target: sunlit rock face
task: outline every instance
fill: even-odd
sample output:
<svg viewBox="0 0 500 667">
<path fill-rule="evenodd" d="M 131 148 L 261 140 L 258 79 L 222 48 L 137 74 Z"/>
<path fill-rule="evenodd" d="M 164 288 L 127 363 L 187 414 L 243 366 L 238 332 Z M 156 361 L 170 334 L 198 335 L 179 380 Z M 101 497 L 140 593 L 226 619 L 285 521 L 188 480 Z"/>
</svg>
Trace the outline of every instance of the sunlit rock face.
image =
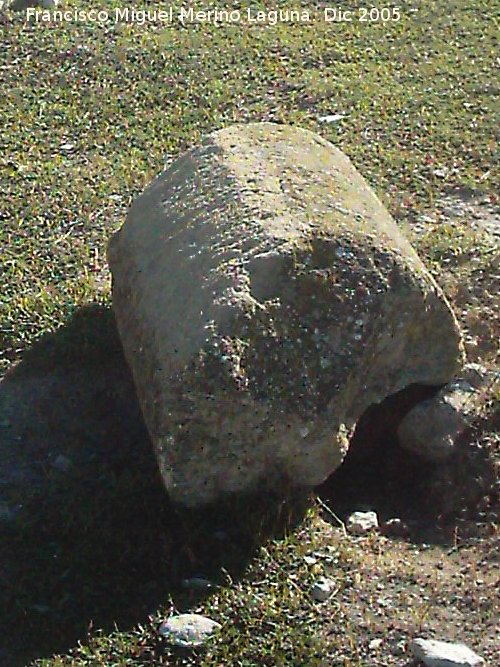
<svg viewBox="0 0 500 667">
<path fill-rule="evenodd" d="M 413 383 L 440 385 L 450 380 L 462 360 L 461 343 L 456 321 L 442 293 L 371 188 L 342 152 L 311 131 L 269 123 L 236 125 L 207 136 L 199 145 L 181 156 L 136 199 L 122 228 L 110 241 L 109 260 L 113 276 L 113 306 L 120 335 L 166 487 L 172 499 L 191 506 L 208 503 L 228 494 L 265 488 L 310 487 L 320 483 L 342 463 L 358 419 L 369 406 Z"/>
</svg>

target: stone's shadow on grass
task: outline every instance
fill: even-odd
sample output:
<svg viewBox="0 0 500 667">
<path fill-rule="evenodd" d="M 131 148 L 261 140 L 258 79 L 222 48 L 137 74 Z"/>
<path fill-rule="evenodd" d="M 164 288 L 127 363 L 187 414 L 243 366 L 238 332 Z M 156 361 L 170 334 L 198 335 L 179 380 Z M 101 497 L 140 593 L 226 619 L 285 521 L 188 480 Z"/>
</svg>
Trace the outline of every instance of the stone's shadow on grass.
<svg viewBox="0 0 500 667">
<path fill-rule="evenodd" d="M 198 511 L 183 510 L 170 504 L 164 491 L 110 309 L 89 306 L 76 312 L 67 325 L 36 343 L 0 383 L 0 407 L 2 430 L 0 437 L 0 499 L 16 510 L 14 518 L 1 524 L 0 616 L 1 620 L 0 661 L 4 667 L 24 666 L 33 658 L 66 651 L 93 630 L 129 629 L 160 608 L 186 610 L 212 591 L 187 591 L 182 585 L 183 579 L 202 576 L 221 586 L 240 578 L 260 543 L 271 535 L 276 536 L 302 518 L 306 505 L 304 497 L 288 502 L 271 498 L 247 498 Z"/>
</svg>

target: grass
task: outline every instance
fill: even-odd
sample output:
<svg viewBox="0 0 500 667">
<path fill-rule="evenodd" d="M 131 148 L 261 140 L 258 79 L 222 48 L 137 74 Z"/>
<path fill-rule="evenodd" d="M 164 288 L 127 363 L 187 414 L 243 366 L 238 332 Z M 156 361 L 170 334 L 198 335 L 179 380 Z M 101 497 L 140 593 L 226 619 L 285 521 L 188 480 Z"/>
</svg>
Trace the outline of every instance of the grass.
<svg viewBox="0 0 500 667">
<path fill-rule="evenodd" d="M 4 13 L 0 18 L 2 32 L 0 104 L 2 193 L 0 236 L 2 274 L 0 368 L 4 373 L 17 362 L 32 375 L 85 363 L 103 369 L 110 352 L 118 367 L 123 364 L 109 317 L 110 282 L 105 255 L 108 238 L 122 223 L 131 200 L 181 151 L 195 144 L 203 134 L 235 122 L 275 120 L 316 130 L 346 152 L 411 236 L 413 222 L 433 208 L 441 193 L 472 191 L 494 202 L 498 192 L 497 97 L 492 69 L 498 29 L 492 0 L 440 2 L 401 2 L 401 21 L 389 25 L 353 23 L 280 24 L 263 28 L 198 26 L 121 26 L 86 23 L 47 25 L 26 23 L 22 14 Z M 39 666 L 192 664 L 203 665 L 320 665 L 330 655 L 330 665 L 367 665 L 366 637 L 377 637 L 377 623 L 401 642 L 419 629 L 430 627 L 426 616 L 435 608 L 416 603 L 420 621 L 388 630 L 387 618 L 356 623 L 345 616 L 348 610 L 370 615 L 370 603 L 361 611 L 345 597 L 325 610 L 310 603 L 309 587 L 317 573 L 304 565 L 303 552 L 322 548 L 315 505 L 294 522 L 278 517 L 284 536 L 269 528 L 269 509 L 258 508 L 247 521 L 245 508 L 230 515 L 237 529 L 226 546 L 214 545 L 213 528 L 226 516 L 223 508 L 213 515 L 176 515 L 165 499 L 145 438 L 137 436 L 108 464 L 92 463 L 62 479 L 50 471 L 45 495 L 25 502 L 21 519 L 0 547 L 11 568 L 4 576 L 3 626 L 11 632 L 12 665 L 81 644 L 70 656 L 40 659 Z M 492 304 L 499 251 L 491 237 L 470 228 L 468 219 L 431 225 L 413 241 L 460 311 L 462 324 L 484 341 L 484 359 L 491 361 L 497 353 L 498 316 Z M 156 622 L 179 605 L 203 610 L 224 624 L 221 638 L 205 654 L 176 655 L 158 642 Z M 207 567 L 222 587 L 198 604 L 177 590 L 179 579 Z M 345 581 L 352 560 L 359 571 L 357 545 L 333 535 L 342 565 L 334 575 Z M 409 546 L 385 546 L 395 558 L 418 559 Z M 339 123 L 320 124 L 317 117 L 331 113 L 347 114 Z M 110 437 L 114 449 L 128 436 L 118 428 Z M 74 431 L 70 454 L 87 435 Z M 93 2 L 64 2 L 65 7 L 91 8 Z M 206 544 L 211 544 L 210 558 L 199 555 Z M 376 551 L 381 545 L 369 542 L 362 547 Z"/>
<path fill-rule="evenodd" d="M 405 3 L 400 23 L 384 25 L 314 23 L 253 29 L 244 26 L 175 28 L 78 24 L 27 25 L 22 14 L 3 18 L 2 93 L 2 166 L 5 176 L 1 236 L 4 278 L 2 329 L 9 360 L 41 334 L 63 323 L 74 307 L 92 300 L 107 302 L 110 292 L 104 251 L 110 233 L 122 223 L 129 202 L 162 168 L 165 160 L 194 144 L 202 134 L 233 122 L 273 119 L 314 129 L 342 148 L 398 216 L 431 201 L 442 188 L 469 187 L 494 193 L 499 171 L 496 162 L 494 90 L 491 70 L 496 31 L 492 2 L 454 2 L 443 12 L 438 2 Z M 316 118 L 332 111 L 349 114 L 338 124 L 319 126 Z M 444 179 L 434 175 L 442 167 L 449 169 Z M 66 6 L 90 7 L 90 3 L 78 2 Z"/>
</svg>

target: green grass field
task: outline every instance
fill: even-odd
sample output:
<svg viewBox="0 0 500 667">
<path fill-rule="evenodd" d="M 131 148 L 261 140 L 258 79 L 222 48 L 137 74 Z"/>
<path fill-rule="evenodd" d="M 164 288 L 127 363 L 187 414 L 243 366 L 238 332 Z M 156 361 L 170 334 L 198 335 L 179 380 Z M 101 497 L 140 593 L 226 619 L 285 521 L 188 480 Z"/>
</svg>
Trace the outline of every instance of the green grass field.
<svg viewBox="0 0 500 667">
<path fill-rule="evenodd" d="M 26 22 L 24 12 L 0 14 L 0 164 L 2 188 L 0 211 L 1 289 L 1 372 L 7 372 L 15 362 L 35 357 L 36 367 L 47 369 L 59 363 L 77 364 L 80 355 L 121 357 L 110 323 L 110 278 L 105 256 L 109 236 L 123 223 L 129 203 L 164 166 L 204 134 L 236 122 L 271 120 L 312 129 L 344 150 L 410 236 L 413 224 L 445 193 L 473 193 L 494 203 L 498 194 L 498 88 L 493 71 L 498 54 L 498 8 L 495 0 L 400 1 L 401 19 L 396 22 L 307 23 L 274 26 L 136 25 Z M 22 665 L 40 656 L 39 667 L 121 665 L 337 665 L 356 667 L 368 664 L 362 638 L 369 633 L 338 604 L 327 616 L 312 605 L 308 588 L 317 573 L 304 565 L 303 554 L 316 548 L 318 511 L 313 502 L 296 523 L 276 512 L 256 512 L 256 525 L 237 512 L 231 515 L 238 537 L 221 555 L 210 534 L 224 514 L 178 517 L 167 504 L 146 446 L 117 467 L 94 471 L 89 489 L 84 484 L 89 471 L 74 472 L 62 481 L 51 481 L 50 492 L 26 505 L 22 523 L 0 545 L 0 554 L 16 547 L 15 579 L 4 577 L 3 627 L 12 640 L 9 649 L 13 665 Z M 497 348 L 486 340 L 498 335 L 498 315 L 488 300 L 496 291 L 489 280 L 499 259 L 496 240 L 462 220 L 430 225 L 412 240 L 466 320 L 473 312 L 490 362 Z M 173 607 L 199 608 L 223 623 L 223 634 L 206 652 L 180 656 L 158 643 L 154 627 Z M 206 566 L 205 546 L 211 555 L 209 572 L 222 586 L 200 604 L 175 589 L 178 577 Z M 338 540 L 334 570 L 343 586 L 349 587 L 349 567 L 362 572 L 355 547 Z M 401 634 L 426 626 L 425 605 L 417 606 L 421 613 Z M 319 116 L 346 114 L 338 123 L 318 123 Z M 91 8 L 94 3 L 67 0 L 64 8 Z M 279 538 L 267 524 L 289 526 Z M 64 653 L 81 641 L 71 656 L 48 658 L 54 652 Z M 221 6 L 263 6 L 267 3 L 232 2 Z M 102 317 L 85 317 L 90 304 Z M 300 3 L 319 12 L 323 3 Z M 471 291 L 464 296 L 462 287 L 471 281 Z M 180 5 L 158 2 L 155 8 Z M 84 502 L 75 490 L 85 488 Z M 107 9 L 123 5 L 110 0 Z M 368 551 L 381 548 L 369 542 Z"/>
</svg>

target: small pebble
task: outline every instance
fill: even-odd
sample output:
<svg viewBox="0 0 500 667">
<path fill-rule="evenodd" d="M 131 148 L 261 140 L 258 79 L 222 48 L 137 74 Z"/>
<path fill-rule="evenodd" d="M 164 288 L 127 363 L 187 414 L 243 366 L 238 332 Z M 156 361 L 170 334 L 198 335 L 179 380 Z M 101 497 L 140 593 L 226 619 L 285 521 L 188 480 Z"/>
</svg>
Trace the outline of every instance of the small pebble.
<svg viewBox="0 0 500 667">
<path fill-rule="evenodd" d="M 222 626 L 213 620 L 198 614 L 181 614 L 176 616 L 172 616 L 160 626 L 159 633 L 175 645 L 184 648 L 195 648 L 203 645 L 215 634 L 220 630 Z"/>
<path fill-rule="evenodd" d="M 73 465 L 71 460 L 67 457 L 63 455 L 58 455 L 52 463 L 52 467 L 62 472 L 67 472 Z"/>
<path fill-rule="evenodd" d="M 321 578 L 313 585 L 312 595 L 315 600 L 319 602 L 324 602 L 332 595 L 335 590 L 335 583 L 333 580 L 325 578 Z"/>
<path fill-rule="evenodd" d="M 0 522 L 10 522 L 15 520 L 18 513 L 18 508 L 15 508 L 9 505 L 7 502 L 0 500 Z"/>
<path fill-rule="evenodd" d="M 417 638 L 411 642 L 411 649 L 415 657 L 428 667 L 478 667 L 484 664 L 484 659 L 463 644 Z"/>
<path fill-rule="evenodd" d="M 29 607 L 38 613 L 42 614 L 46 614 L 50 613 L 51 609 L 49 605 L 43 604 L 34 604 Z"/>
<path fill-rule="evenodd" d="M 214 586 L 211 581 L 201 577 L 193 577 L 182 580 L 182 584 L 184 588 L 200 590 L 208 590 L 214 588 Z"/>
<path fill-rule="evenodd" d="M 354 535 L 364 535 L 378 528 L 379 526 L 377 514 L 373 511 L 358 511 L 353 513 L 348 517 L 347 524 L 347 530 Z"/>
<path fill-rule="evenodd" d="M 307 565 L 313 565 L 317 563 L 317 558 L 313 556 L 306 556 L 308 555 L 304 556 L 304 560 Z"/>
<path fill-rule="evenodd" d="M 330 114 L 323 116 L 318 117 L 318 122 L 323 123 L 331 123 L 338 122 L 342 120 L 346 117 L 346 114 L 338 113 L 334 114 Z"/>
<path fill-rule="evenodd" d="M 399 518 L 392 518 L 385 521 L 382 525 L 381 532 L 385 535 L 391 537 L 407 537 L 409 534 L 409 529 L 407 525 Z"/>
</svg>

